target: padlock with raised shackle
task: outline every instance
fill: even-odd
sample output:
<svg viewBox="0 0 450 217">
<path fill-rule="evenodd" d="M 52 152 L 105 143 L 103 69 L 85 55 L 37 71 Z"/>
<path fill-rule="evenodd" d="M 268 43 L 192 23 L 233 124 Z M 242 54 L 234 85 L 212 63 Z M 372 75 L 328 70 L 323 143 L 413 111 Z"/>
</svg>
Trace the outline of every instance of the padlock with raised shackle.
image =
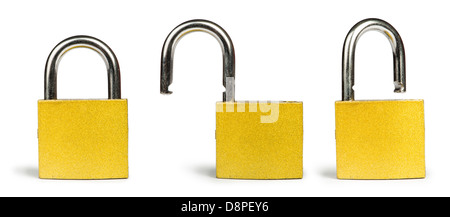
<svg viewBox="0 0 450 217">
<path fill-rule="evenodd" d="M 424 114 L 424 100 L 354 100 L 354 72 L 356 44 L 361 36 L 368 31 L 375 30 L 384 34 L 388 39 L 392 47 L 394 59 L 394 77 L 395 93 L 406 92 L 405 52 L 402 40 L 398 32 L 388 23 L 379 19 L 366 19 L 356 24 L 347 35 L 344 45 L 342 61 L 342 101 L 335 102 L 337 167 L 337 178 L 342 179 L 400 179 L 425 178 L 425 137 Z"/>
</svg>

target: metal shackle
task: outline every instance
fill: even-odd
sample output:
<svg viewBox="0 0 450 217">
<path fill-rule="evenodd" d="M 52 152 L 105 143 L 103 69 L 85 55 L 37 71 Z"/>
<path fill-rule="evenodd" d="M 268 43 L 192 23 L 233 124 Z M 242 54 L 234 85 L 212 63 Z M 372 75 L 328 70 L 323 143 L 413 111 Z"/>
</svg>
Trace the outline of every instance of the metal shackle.
<svg viewBox="0 0 450 217">
<path fill-rule="evenodd" d="M 117 58 L 111 49 L 103 42 L 93 37 L 87 36 L 74 36 L 61 41 L 52 51 L 47 60 L 45 71 L 45 91 L 44 95 L 46 100 L 57 99 L 57 73 L 59 64 L 65 53 L 75 48 L 88 48 L 97 52 L 104 60 L 107 68 L 108 76 L 108 99 L 121 99 L 120 69 Z"/>
<path fill-rule="evenodd" d="M 217 39 L 221 46 L 223 55 L 223 85 L 226 89 L 223 95 L 223 101 L 230 102 L 235 102 L 235 84 L 234 80 L 235 76 L 235 56 L 234 47 L 230 37 L 223 28 L 213 22 L 205 20 L 192 20 L 181 24 L 174 29 L 168 36 L 166 39 L 162 50 L 161 63 L 160 93 L 164 94 L 171 94 L 172 92 L 168 90 L 169 86 L 173 80 L 173 63 L 175 48 L 180 39 L 189 33 L 197 31 L 200 31 L 208 33 Z"/>
<path fill-rule="evenodd" d="M 342 70 L 342 101 L 354 101 L 354 92 L 353 88 L 354 84 L 355 58 L 356 45 L 360 37 L 367 31 L 375 30 L 384 34 L 390 41 L 393 53 L 394 65 L 394 82 L 395 88 L 394 92 L 401 93 L 406 91 L 406 81 L 405 58 L 405 52 L 402 40 L 395 28 L 385 21 L 378 19 L 371 18 L 362 21 L 358 23 L 351 29 L 346 38 L 343 49 Z"/>
</svg>

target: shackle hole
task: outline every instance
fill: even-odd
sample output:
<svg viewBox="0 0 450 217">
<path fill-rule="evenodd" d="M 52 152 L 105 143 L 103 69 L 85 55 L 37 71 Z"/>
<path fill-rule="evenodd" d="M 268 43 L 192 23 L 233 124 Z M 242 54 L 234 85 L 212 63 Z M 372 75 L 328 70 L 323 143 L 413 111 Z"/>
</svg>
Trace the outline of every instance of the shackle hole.
<svg viewBox="0 0 450 217">
<path fill-rule="evenodd" d="M 221 47 L 217 45 L 217 41 L 215 38 L 204 32 L 199 31 L 194 34 L 188 34 L 179 41 L 176 48 L 176 52 L 174 52 L 174 59 L 173 70 L 177 78 L 171 85 L 172 91 L 180 90 L 191 95 L 206 96 L 204 95 L 211 96 L 215 99 L 220 99 L 224 90 L 222 83 L 222 68 L 220 67 L 223 63 L 222 56 L 222 51 Z"/>
<path fill-rule="evenodd" d="M 73 49 L 64 54 L 64 56 L 61 60 L 58 67 L 58 94 L 60 99 L 100 99 L 107 98 L 108 82 L 108 77 L 106 72 L 105 74 L 105 64 L 101 56 L 91 49 L 80 47 L 82 48 Z"/>
<path fill-rule="evenodd" d="M 359 40 L 356 48 L 355 63 L 355 71 L 357 72 L 355 76 L 355 83 L 353 87 L 354 90 L 357 94 L 359 99 L 394 99 L 398 98 L 398 95 L 392 93 L 393 77 L 392 70 L 394 66 L 391 47 L 385 36 L 376 31 L 368 31 Z"/>
</svg>

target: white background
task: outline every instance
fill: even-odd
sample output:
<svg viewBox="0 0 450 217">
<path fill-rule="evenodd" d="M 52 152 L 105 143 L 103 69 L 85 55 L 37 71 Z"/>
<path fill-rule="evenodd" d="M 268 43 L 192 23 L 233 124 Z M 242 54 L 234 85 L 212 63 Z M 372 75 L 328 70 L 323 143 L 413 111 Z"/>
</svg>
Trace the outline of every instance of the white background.
<svg viewBox="0 0 450 217">
<path fill-rule="evenodd" d="M 0 91 L 2 97 L 0 111 L 0 196 L 450 196 L 450 136 L 450 101 L 448 84 L 450 80 L 450 27 L 447 22 L 450 18 L 448 1 L 334 0 L 300 1 L 231 0 L 223 1 L 199 0 L 133 1 L 91 0 L 61 1 L 57 0 L 21 1 L 0 2 Z M 43 98 L 44 67 L 48 55 L 55 45 L 67 37 L 81 34 L 90 35 L 101 39 L 113 49 L 120 63 L 122 75 L 122 97 L 129 99 L 129 156 L 130 178 L 126 180 L 88 181 L 71 181 L 39 180 L 38 174 L 37 100 Z M 406 51 L 407 75 L 407 94 L 394 94 L 392 55 L 390 44 L 383 35 L 376 32 L 367 32 L 358 44 L 356 62 L 356 99 L 425 99 L 427 179 L 421 180 L 377 181 L 342 181 L 335 178 L 334 102 L 341 99 L 341 58 L 344 39 L 350 28 L 360 20 L 373 17 L 380 18 L 391 23 L 402 36 Z M 214 38 L 205 33 L 194 33 L 184 38 L 178 45 L 175 56 L 174 81 L 170 88 L 174 93 L 169 96 L 159 94 L 160 58 L 163 42 L 171 30 L 182 22 L 195 18 L 208 19 L 221 25 L 232 38 L 236 51 L 236 100 L 292 100 L 304 102 L 304 176 L 303 180 L 273 181 L 221 180 L 215 178 L 215 102 L 221 100 L 222 88 L 222 62 L 220 46 Z M 63 98 L 107 98 L 107 78 L 104 63 L 96 53 L 86 49 L 76 49 L 68 53 L 60 64 L 58 80 L 58 97 Z"/>
</svg>

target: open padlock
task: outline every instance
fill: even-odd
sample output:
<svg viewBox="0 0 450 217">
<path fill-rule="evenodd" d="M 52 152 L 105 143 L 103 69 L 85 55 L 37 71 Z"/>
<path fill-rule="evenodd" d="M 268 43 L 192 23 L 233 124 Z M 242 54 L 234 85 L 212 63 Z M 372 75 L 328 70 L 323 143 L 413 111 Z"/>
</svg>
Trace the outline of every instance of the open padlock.
<svg viewBox="0 0 450 217">
<path fill-rule="evenodd" d="M 184 23 L 175 28 L 168 36 L 163 46 L 161 66 L 161 93 L 170 94 L 168 87 L 172 83 L 173 71 L 173 58 L 175 46 L 180 39 L 187 34 L 194 31 L 201 31 L 209 33 L 217 39 L 222 46 L 223 56 L 223 84 L 226 90 L 223 94 L 223 102 L 216 102 L 216 174 L 218 178 L 245 179 L 289 179 L 302 178 L 303 172 L 302 162 L 303 158 L 303 102 L 274 102 L 270 103 L 244 102 L 235 102 L 235 63 L 234 48 L 231 40 L 226 31 L 216 24 L 205 20 L 193 20 Z"/>
<path fill-rule="evenodd" d="M 45 75 L 45 100 L 38 100 L 38 129 L 39 151 L 39 177 L 45 179 L 105 179 L 128 178 L 128 111 L 127 100 L 121 98 L 120 71 L 118 61 L 112 50 L 103 42 L 95 38 L 87 36 L 76 36 L 67 39 L 58 44 L 49 55 L 46 66 Z M 80 47 L 89 48 L 99 53 L 106 63 L 108 74 L 109 100 L 57 100 L 57 69 L 62 56 L 71 49 Z"/>
<path fill-rule="evenodd" d="M 351 29 L 345 41 L 343 55 L 342 82 L 342 101 L 335 102 L 336 128 L 337 174 L 338 179 L 394 179 L 425 178 L 425 138 L 424 115 L 424 100 L 393 100 L 355 101 L 353 88 L 354 84 L 354 66 L 356 45 L 359 38 L 366 32 L 370 30 L 376 30 L 386 35 L 392 46 L 394 58 L 394 76 L 395 92 L 406 92 L 405 55 L 402 39 L 396 30 L 387 22 L 377 19 L 368 19 L 360 22 Z"/>
</svg>

